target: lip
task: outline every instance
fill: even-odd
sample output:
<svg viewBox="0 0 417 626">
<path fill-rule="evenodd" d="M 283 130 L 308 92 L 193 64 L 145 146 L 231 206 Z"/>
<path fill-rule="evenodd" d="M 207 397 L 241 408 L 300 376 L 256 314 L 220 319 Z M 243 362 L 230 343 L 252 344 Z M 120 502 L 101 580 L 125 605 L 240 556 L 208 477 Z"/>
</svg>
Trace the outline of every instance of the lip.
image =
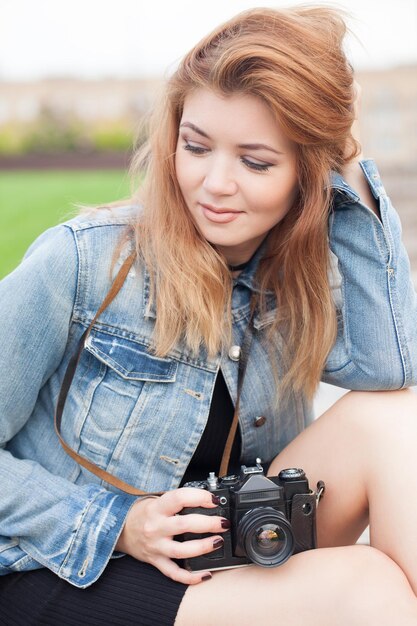
<svg viewBox="0 0 417 626">
<path fill-rule="evenodd" d="M 210 221 L 218 223 L 228 223 L 236 219 L 242 212 L 232 209 L 215 207 L 212 205 L 207 204 L 199 203 L 202 209 L 204 216 Z"/>
</svg>

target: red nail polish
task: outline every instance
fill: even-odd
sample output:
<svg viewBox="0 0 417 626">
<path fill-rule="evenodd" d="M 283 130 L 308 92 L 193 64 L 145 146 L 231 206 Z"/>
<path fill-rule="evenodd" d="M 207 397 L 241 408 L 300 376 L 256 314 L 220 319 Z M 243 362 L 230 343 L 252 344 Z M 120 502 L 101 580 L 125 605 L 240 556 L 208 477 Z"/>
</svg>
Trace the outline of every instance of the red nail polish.
<svg viewBox="0 0 417 626">
<path fill-rule="evenodd" d="M 231 528 L 231 524 L 230 520 L 226 519 L 222 519 L 221 522 L 221 527 L 224 529 L 229 529 Z"/>
<path fill-rule="evenodd" d="M 206 581 L 211 579 L 212 577 L 212 575 L 210 574 L 206 574 L 202 577 L 201 581 Z"/>
<path fill-rule="evenodd" d="M 222 538 L 218 538 L 214 540 L 213 544 L 213 548 L 217 549 L 224 545 L 224 540 Z"/>
<path fill-rule="evenodd" d="M 216 495 L 212 495 L 212 500 L 214 504 L 219 505 L 220 503 L 220 497 Z"/>
</svg>

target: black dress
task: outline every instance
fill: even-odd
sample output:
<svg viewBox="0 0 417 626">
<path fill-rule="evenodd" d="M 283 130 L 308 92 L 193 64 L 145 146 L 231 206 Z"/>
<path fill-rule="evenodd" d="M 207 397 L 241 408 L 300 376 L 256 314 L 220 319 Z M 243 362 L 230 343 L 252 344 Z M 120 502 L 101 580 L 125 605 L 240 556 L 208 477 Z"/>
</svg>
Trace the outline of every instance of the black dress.
<svg viewBox="0 0 417 626">
<path fill-rule="evenodd" d="M 0 624 L 6 626 L 128 626 L 173 626 L 181 601 L 188 586 L 168 578 L 151 565 L 126 556 L 118 559 L 111 559 L 100 578 L 91 586 L 85 589 L 76 588 L 47 569 L 41 569 L 28 572 L 10 574 L 0 578 Z M 223 376 L 220 371 L 217 377 L 208 421 L 204 433 L 182 480 L 181 485 L 190 480 L 207 478 L 209 472 L 218 470 L 234 411 L 233 405 Z M 237 468 L 240 455 L 241 442 L 239 430 L 233 445 L 229 466 L 234 472 Z"/>
</svg>

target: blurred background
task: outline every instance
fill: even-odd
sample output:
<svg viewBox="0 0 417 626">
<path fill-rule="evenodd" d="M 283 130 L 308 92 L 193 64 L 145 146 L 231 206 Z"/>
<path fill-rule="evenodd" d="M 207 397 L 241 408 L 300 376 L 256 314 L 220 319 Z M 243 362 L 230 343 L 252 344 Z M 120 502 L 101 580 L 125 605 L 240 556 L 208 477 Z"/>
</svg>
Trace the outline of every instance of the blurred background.
<svg viewBox="0 0 417 626">
<path fill-rule="evenodd" d="M 94 0 L 74 0 L 70 3 L 53 0 L 2 0 L 0 7 L 0 277 L 13 269 L 32 240 L 47 227 L 75 213 L 74 204 L 96 204 L 129 196 L 127 171 L 134 141 L 140 141 L 140 121 L 152 105 L 163 79 L 170 74 L 183 54 L 213 27 L 242 10 L 257 6 L 289 6 L 281 1 L 213 0 L 209 3 L 181 0 L 154 0 L 150 2 L 119 0 L 116 4 Z M 346 49 L 363 89 L 362 136 L 365 154 L 377 160 L 386 187 L 403 218 L 405 242 L 411 257 L 414 274 L 417 283 L 417 218 L 413 206 L 417 191 L 417 0 L 398 0 L 394 3 L 377 0 L 350 0 L 344 3 L 321 2 L 346 10 L 351 33 L 346 40 Z M 316 4 L 308 0 L 302 4 Z"/>
</svg>

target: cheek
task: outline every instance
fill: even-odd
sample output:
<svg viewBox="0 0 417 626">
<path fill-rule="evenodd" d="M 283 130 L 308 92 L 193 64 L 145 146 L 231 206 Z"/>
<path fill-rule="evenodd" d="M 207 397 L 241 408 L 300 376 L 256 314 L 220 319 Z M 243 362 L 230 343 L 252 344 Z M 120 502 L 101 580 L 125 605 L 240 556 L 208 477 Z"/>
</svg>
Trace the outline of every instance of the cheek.
<svg viewBox="0 0 417 626">
<path fill-rule="evenodd" d="M 298 181 L 295 181 L 285 189 L 285 202 L 289 210 L 293 205 L 297 198 L 299 192 L 299 188 Z"/>
<path fill-rule="evenodd" d="M 247 188 L 247 196 L 249 200 L 254 206 L 258 206 L 261 211 L 270 214 L 272 218 L 276 214 L 286 213 L 292 206 L 297 196 L 297 185 L 291 185 L 285 184 L 285 181 L 275 181 L 269 185 L 253 185 Z"/>
<path fill-rule="evenodd" d="M 176 153 L 175 160 L 175 164 L 176 178 L 183 194 L 184 194 L 192 190 L 198 184 L 198 172 L 195 163 L 186 157 L 188 156 L 180 152 L 182 151 Z"/>
<path fill-rule="evenodd" d="M 273 189 L 270 189 L 270 198 L 274 198 L 275 206 L 281 206 L 283 209 L 288 210 L 292 207 L 297 197 L 299 188 L 298 179 L 294 171 L 292 170 L 279 177 L 275 182 Z"/>
<path fill-rule="evenodd" d="M 178 182 L 181 188 L 182 188 L 182 176 L 183 168 L 181 156 L 177 149 L 177 151 L 175 155 L 175 159 L 174 163 L 175 165 L 175 174 Z"/>
</svg>

